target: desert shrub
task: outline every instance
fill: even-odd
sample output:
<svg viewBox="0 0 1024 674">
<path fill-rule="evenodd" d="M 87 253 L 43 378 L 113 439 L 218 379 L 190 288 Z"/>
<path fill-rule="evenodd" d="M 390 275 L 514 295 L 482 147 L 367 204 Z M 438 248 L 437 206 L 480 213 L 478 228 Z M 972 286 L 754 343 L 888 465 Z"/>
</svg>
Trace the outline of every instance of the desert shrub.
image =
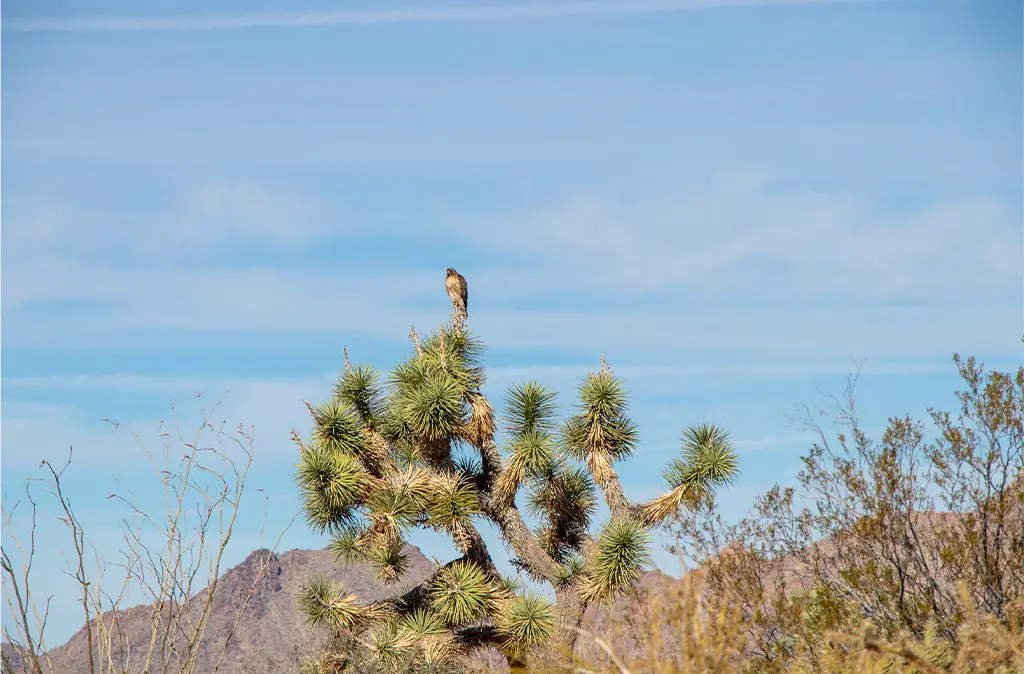
<svg viewBox="0 0 1024 674">
<path fill-rule="evenodd" d="M 994 662 L 1016 651 L 1024 605 L 1024 367 L 1014 373 L 988 372 L 972 358 L 953 356 L 964 385 L 957 395 L 960 408 L 952 412 L 929 410 L 936 437 L 928 440 L 923 423 L 907 417 L 891 419 L 879 440 L 872 439 L 861 427 L 854 402 L 855 376 L 831 411 L 839 429 L 833 441 L 806 407 L 801 418 L 818 438 L 804 459 L 798 487 L 774 487 L 757 499 L 751 514 L 735 524 L 725 523 L 712 503 L 673 516 L 667 524 L 677 543 L 671 548 L 695 564 L 713 613 L 728 607 L 739 612 L 746 638 L 740 660 L 753 671 L 870 671 L 859 667 L 914 667 L 931 672 L 925 664 L 899 664 L 893 658 L 940 651 L 953 658 L 935 667 L 969 667 L 950 654 L 968 653 L 972 662 Z M 979 645 L 982 633 L 1002 644 L 991 657 Z M 851 645 L 851 635 L 859 635 L 861 647 Z"/>
<path fill-rule="evenodd" d="M 996 674 L 1019 674 L 1024 671 L 1024 633 L 975 608 L 971 592 L 962 584 L 958 596 L 958 607 L 963 617 L 952 640 L 943 635 L 933 622 L 927 625 L 919 637 L 905 630 L 886 640 L 871 620 L 857 616 L 855 603 L 837 612 L 833 596 L 822 605 L 817 605 L 818 596 L 809 593 L 793 602 L 802 608 L 790 624 L 794 631 L 815 634 L 814 638 L 794 639 L 787 658 L 764 659 L 750 649 L 743 607 L 711 598 L 698 578 L 691 576 L 658 593 L 641 597 L 626 624 L 618 623 L 605 632 L 585 635 L 585 639 L 595 646 L 592 656 L 562 667 L 534 670 L 551 673 L 562 672 L 681 674 L 751 672 L 862 674 L 867 673 L 905 674 L 962 674 L 981 672 Z M 841 617 L 826 628 L 815 612 L 821 610 Z"/>
</svg>

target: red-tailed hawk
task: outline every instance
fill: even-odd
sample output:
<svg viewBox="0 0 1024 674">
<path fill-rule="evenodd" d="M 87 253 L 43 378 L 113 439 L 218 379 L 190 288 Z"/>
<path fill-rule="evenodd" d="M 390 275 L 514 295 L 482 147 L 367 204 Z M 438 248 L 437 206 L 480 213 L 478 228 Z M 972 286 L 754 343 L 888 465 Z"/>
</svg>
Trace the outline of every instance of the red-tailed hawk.
<svg viewBox="0 0 1024 674">
<path fill-rule="evenodd" d="M 457 314 L 464 318 L 468 318 L 468 286 L 465 278 L 453 268 L 447 268 L 446 287 L 447 293 L 451 299 Z"/>
</svg>

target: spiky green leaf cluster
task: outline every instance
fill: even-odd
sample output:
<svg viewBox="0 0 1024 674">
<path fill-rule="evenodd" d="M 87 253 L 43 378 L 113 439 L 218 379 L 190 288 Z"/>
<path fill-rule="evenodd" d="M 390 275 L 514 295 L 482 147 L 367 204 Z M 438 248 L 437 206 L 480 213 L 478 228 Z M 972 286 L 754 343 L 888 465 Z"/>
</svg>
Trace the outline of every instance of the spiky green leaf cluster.
<svg viewBox="0 0 1024 674">
<path fill-rule="evenodd" d="M 422 438 L 433 441 L 451 438 L 465 422 L 467 414 L 463 399 L 463 393 L 454 379 L 443 372 L 435 371 L 427 373 L 417 385 L 406 392 L 401 401 L 401 414 L 413 433 Z"/>
<path fill-rule="evenodd" d="M 703 424 L 685 430 L 683 436 L 683 458 L 674 458 L 663 473 L 663 477 L 670 488 L 686 487 L 701 500 L 708 498 L 720 487 L 729 484 L 738 473 L 738 459 L 731 445 L 727 431 L 712 425 Z"/>
<path fill-rule="evenodd" d="M 313 435 L 315 442 L 327 450 L 352 456 L 360 456 L 364 449 L 364 441 L 362 423 L 353 411 L 343 401 L 336 399 L 332 399 L 312 409 L 313 418 L 315 423 Z"/>
<path fill-rule="evenodd" d="M 577 467 L 570 467 L 551 475 L 549 479 L 537 482 L 531 488 L 528 503 L 528 510 L 532 515 L 545 518 L 548 522 L 541 530 L 541 543 L 557 562 L 562 562 L 571 552 L 579 550 L 588 532 L 597 504 L 596 490 L 592 479 L 586 471 Z"/>
<path fill-rule="evenodd" d="M 581 589 L 583 596 L 591 601 L 610 601 L 622 592 L 630 588 L 641 578 L 650 562 L 650 535 L 646 527 L 630 518 L 620 518 L 612 520 L 605 525 L 595 543 L 595 548 L 586 570 L 586 577 Z"/>
<path fill-rule="evenodd" d="M 351 520 L 354 507 L 362 502 L 371 486 L 372 479 L 357 458 L 316 441 L 302 450 L 296 476 L 303 500 L 303 508 L 310 526 L 321 532 L 343 525 Z"/>
<path fill-rule="evenodd" d="M 464 544 L 465 531 L 469 524 L 469 517 L 480 513 L 479 491 L 464 475 L 457 473 L 449 473 L 436 476 L 432 481 L 429 498 L 425 506 L 430 525 L 438 529 L 451 533 L 458 543 Z"/>
<path fill-rule="evenodd" d="M 622 382 L 609 372 L 588 373 L 579 388 L 580 412 L 567 421 L 563 430 L 565 445 L 578 458 L 585 460 L 591 454 L 599 455 L 612 462 L 631 456 L 636 447 L 638 434 L 635 425 L 627 415 L 628 403 L 626 392 Z"/>
<path fill-rule="evenodd" d="M 374 661 L 391 671 L 396 670 L 406 654 L 399 644 L 401 629 L 401 623 L 396 617 L 381 622 L 371 628 L 365 638 L 366 647 Z"/>
<path fill-rule="evenodd" d="M 418 609 L 407 615 L 401 621 L 395 645 L 401 650 L 423 660 L 424 665 L 435 666 L 450 662 L 460 655 L 460 650 L 454 639 L 454 635 L 439 614 L 430 609 Z"/>
<path fill-rule="evenodd" d="M 433 334 L 424 339 L 421 344 L 421 352 L 414 355 L 394 369 L 391 379 L 392 386 L 404 392 L 419 387 L 433 374 L 442 373 L 451 379 L 462 395 L 480 388 L 485 380 L 480 360 L 484 349 L 482 344 L 467 332 L 461 332 L 446 326 L 443 332 Z"/>
<path fill-rule="evenodd" d="M 338 527 L 333 536 L 329 548 L 332 552 L 336 560 L 345 563 L 352 563 L 365 559 L 365 551 L 370 543 L 370 535 L 368 527 L 360 523 L 352 522 Z"/>
<path fill-rule="evenodd" d="M 522 584 L 520 580 L 512 576 L 501 576 L 498 580 L 498 587 L 501 592 L 508 596 L 516 596 L 522 589 Z"/>
<path fill-rule="evenodd" d="M 583 574 L 585 570 L 585 563 L 583 558 L 578 552 L 567 556 L 565 560 L 559 567 L 556 576 L 556 584 L 563 585 L 572 581 Z"/>
<path fill-rule="evenodd" d="M 402 630 L 419 637 L 446 635 L 449 631 L 446 624 L 439 614 L 434 611 L 426 609 L 419 609 L 406 616 L 402 622 Z"/>
<path fill-rule="evenodd" d="M 381 531 L 395 537 L 399 536 L 416 523 L 423 510 L 423 503 L 418 496 L 407 483 L 388 481 L 383 483 L 368 496 L 367 503 L 370 509 L 370 518 L 376 528 Z"/>
<path fill-rule="evenodd" d="M 483 349 L 480 343 L 467 334 L 446 327 L 444 331 L 430 336 L 421 343 L 421 351 L 395 367 L 389 380 L 390 390 L 385 402 L 385 411 L 381 412 L 379 425 L 383 436 L 404 456 L 396 457 L 405 465 L 412 465 L 422 458 L 423 442 L 432 443 L 446 442 L 457 438 L 471 416 L 470 398 L 478 392 L 485 378 L 479 360 Z"/>
<path fill-rule="evenodd" d="M 367 562 L 375 567 L 377 579 L 386 584 L 392 584 L 400 581 L 408 567 L 408 557 L 403 548 L 404 541 L 402 537 L 381 524 L 379 519 L 371 528 L 361 523 L 349 523 L 338 528 L 329 547 L 337 561 L 346 563 L 359 562 Z"/>
<path fill-rule="evenodd" d="M 557 399 L 556 394 L 539 383 L 532 381 L 510 387 L 506 393 L 506 430 L 512 439 L 516 440 L 530 433 L 550 434 L 554 430 L 557 411 Z"/>
<path fill-rule="evenodd" d="M 363 424 L 374 424 L 383 404 L 382 397 L 382 392 L 377 372 L 370 366 L 360 365 L 343 373 L 339 378 L 334 387 L 334 399 L 352 411 Z"/>
<path fill-rule="evenodd" d="M 336 630 L 350 629 L 361 619 L 366 616 L 366 607 L 362 606 L 354 595 L 345 593 L 342 585 L 324 577 L 314 577 L 300 586 L 299 595 L 299 604 L 309 624 L 315 627 L 329 627 Z"/>
<path fill-rule="evenodd" d="M 401 413 L 401 394 L 397 389 L 393 389 L 385 396 L 383 405 L 376 417 L 376 428 L 389 447 L 393 458 L 400 469 L 405 469 L 415 466 L 422 458 L 418 445 L 418 439 Z"/>
<path fill-rule="evenodd" d="M 366 550 L 365 557 L 375 567 L 377 579 L 387 585 L 391 585 L 399 582 L 405 574 L 408 568 L 408 556 L 404 550 L 402 538 L 383 536 L 374 541 Z"/>
<path fill-rule="evenodd" d="M 561 471 L 565 463 L 564 454 L 555 436 L 555 416 L 557 409 L 555 393 L 535 382 L 529 382 L 509 388 L 506 394 L 506 408 L 505 419 L 509 441 L 507 466 L 495 486 L 495 497 L 499 503 L 511 504 L 518 490 L 524 482 L 535 485 L 545 482 Z"/>
<path fill-rule="evenodd" d="M 477 565 L 469 561 L 457 561 L 442 570 L 435 579 L 430 590 L 431 607 L 445 624 L 451 626 L 460 626 L 481 619 L 492 612 L 501 593 L 500 589 L 494 578 L 487 574 Z"/>
<path fill-rule="evenodd" d="M 482 364 L 482 357 L 485 351 L 482 341 L 474 337 L 468 328 L 456 329 L 451 325 L 444 325 L 442 331 L 430 334 L 422 343 L 423 357 L 430 362 L 436 362 L 444 365 L 457 379 L 464 391 L 478 390 L 486 380 Z"/>
<path fill-rule="evenodd" d="M 552 434 L 535 429 L 531 429 L 517 438 L 511 448 L 510 462 L 522 466 L 522 471 L 527 479 L 541 479 L 552 474 L 558 469 L 560 462 L 556 440 Z"/>
<path fill-rule="evenodd" d="M 498 621 L 499 629 L 504 638 L 503 649 L 507 652 L 518 655 L 530 649 L 547 643 L 556 630 L 556 613 L 554 605 L 545 599 L 532 593 L 515 597 L 503 610 Z"/>
</svg>

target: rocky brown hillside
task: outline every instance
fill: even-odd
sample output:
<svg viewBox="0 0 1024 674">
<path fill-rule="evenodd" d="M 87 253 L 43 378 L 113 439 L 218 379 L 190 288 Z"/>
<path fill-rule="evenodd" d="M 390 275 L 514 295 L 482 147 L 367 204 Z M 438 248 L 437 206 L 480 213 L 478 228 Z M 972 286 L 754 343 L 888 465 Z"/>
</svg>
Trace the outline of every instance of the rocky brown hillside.
<svg viewBox="0 0 1024 674">
<path fill-rule="evenodd" d="M 198 655 L 198 672 L 212 672 L 235 620 L 251 587 L 253 593 L 227 649 L 225 659 L 219 670 L 227 674 L 294 674 L 300 654 L 308 654 L 317 647 L 319 639 L 305 624 L 295 601 L 300 584 L 313 575 L 322 574 L 343 583 L 345 588 L 367 601 L 377 600 L 404 590 L 428 577 L 434 566 L 416 547 L 410 546 L 405 550 L 409 557 L 408 574 L 404 582 L 396 587 L 385 587 L 375 579 L 373 570 L 361 564 L 338 564 L 328 550 L 294 550 L 278 555 L 265 550 L 254 551 L 242 563 L 226 572 L 219 581 L 204 644 Z M 138 655 L 149 640 L 151 609 L 148 605 L 122 611 L 118 617 L 124 633 L 123 647 L 131 649 L 129 674 L 137 673 L 142 665 Z M 84 628 L 63 645 L 49 653 L 51 671 L 55 674 L 89 674 L 86 632 Z M 253 589 L 262 562 L 269 566 Z M 97 669 L 106 673 L 106 665 Z M 5 644 L 5 654 L 12 650 Z"/>
</svg>

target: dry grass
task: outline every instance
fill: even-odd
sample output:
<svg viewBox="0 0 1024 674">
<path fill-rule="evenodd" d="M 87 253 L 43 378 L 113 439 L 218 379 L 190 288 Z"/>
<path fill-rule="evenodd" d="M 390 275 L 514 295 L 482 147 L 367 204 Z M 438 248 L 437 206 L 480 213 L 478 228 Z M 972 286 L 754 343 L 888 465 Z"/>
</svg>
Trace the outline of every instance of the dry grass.
<svg viewBox="0 0 1024 674">
<path fill-rule="evenodd" d="M 939 673 L 964 674 L 971 673 L 1024 674 L 1024 630 L 1008 628 L 989 615 L 977 612 L 971 605 L 965 587 L 960 590 L 966 618 L 959 628 L 957 644 L 944 640 L 932 629 L 919 637 L 904 634 L 892 640 L 882 640 L 869 620 L 856 620 L 842 629 L 813 634 L 813 626 L 806 623 L 788 658 L 768 661 L 749 650 L 748 627 L 741 619 L 741 611 L 725 608 L 712 613 L 703 597 L 698 582 L 692 574 L 682 581 L 664 587 L 665 591 L 642 593 L 631 606 L 623 607 L 611 626 L 597 632 L 582 630 L 577 658 L 562 658 L 562 665 L 535 663 L 530 672 L 592 674 L 704 674 L 742 672 L 775 672 L 788 674 L 839 673 L 935 674 Z"/>
</svg>

